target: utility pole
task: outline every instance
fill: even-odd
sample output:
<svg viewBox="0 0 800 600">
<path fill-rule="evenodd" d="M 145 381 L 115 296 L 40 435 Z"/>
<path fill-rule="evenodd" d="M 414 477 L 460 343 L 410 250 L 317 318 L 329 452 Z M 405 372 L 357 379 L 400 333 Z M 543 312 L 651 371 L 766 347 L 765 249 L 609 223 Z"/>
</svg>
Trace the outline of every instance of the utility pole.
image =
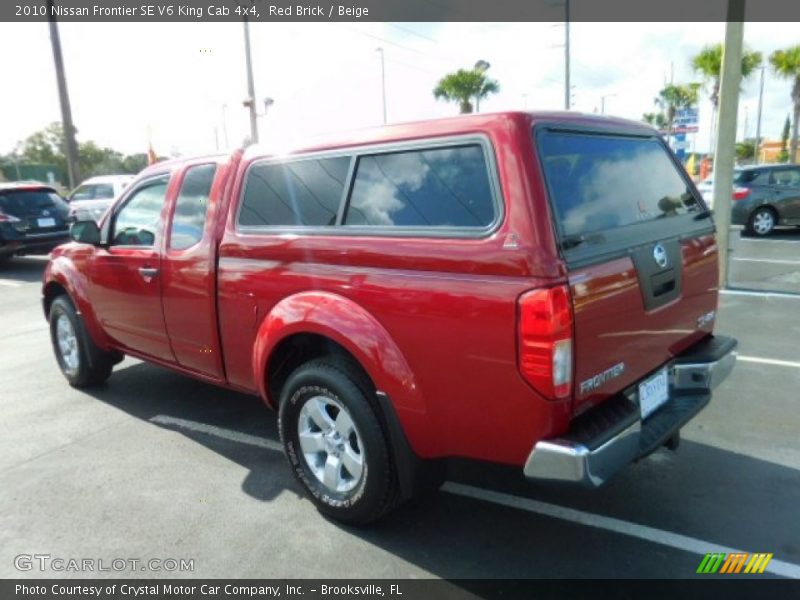
<svg viewBox="0 0 800 600">
<path fill-rule="evenodd" d="M 252 65 L 249 29 L 249 20 L 246 16 L 244 19 L 244 40 L 248 90 L 248 97 L 244 104 L 249 107 L 250 129 L 250 143 L 254 144 L 258 142 L 258 131 L 257 116 Z"/>
<path fill-rule="evenodd" d="M 61 48 L 58 26 L 53 15 L 53 0 L 48 0 L 49 28 L 57 82 L 65 143 L 65 151 L 67 163 L 69 188 L 75 188 L 80 181 L 77 144 L 75 137 L 75 128 L 73 123 Z"/>
<path fill-rule="evenodd" d="M 758 104 L 757 114 L 757 118 L 754 159 L 754 164 L 759 164 L 760 158 L 761 133 L 762 113 L 763 94 L 764 86 L 764 75 L 766 67 L 761 65 L 760 70 L 760 84 Z"/>
<path fill-rule="evenodd" d="M 571 102 L 570 68 L 570 0 L 564 0 L 565 14 L 565 91 L 564 102 L 565 110 L 570 110 Z"/>
<path fill-rule="evenodd" d="M 719 107 L 714 168 L 713 201 L 717 240 L 719 251 L 719 286 L 721 290 L 728 286 L 731 210 L 731 200 L 733 188 L 734 160 L 737 113 L 741 75 L 741 66 L 744 26 L 744 10 L 745 0 L 728 0 L 728 10 L 722 63 Z"/>
<path fill-rule="evenodd" d="M 375 49 L 380 54 L 381 68 L 381 79 L 382 99 L 382 103 L 383 125 L 387 124 L 386 94 L 385 77 L 385 61 L 384 50 L 381 46 Z"/>
</svg>

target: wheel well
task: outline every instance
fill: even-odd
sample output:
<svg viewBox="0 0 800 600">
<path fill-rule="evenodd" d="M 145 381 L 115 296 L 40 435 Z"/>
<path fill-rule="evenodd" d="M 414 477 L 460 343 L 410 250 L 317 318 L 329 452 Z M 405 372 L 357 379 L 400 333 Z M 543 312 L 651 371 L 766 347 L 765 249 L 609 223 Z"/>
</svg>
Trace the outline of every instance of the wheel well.
<svg viewBox="0 0 800 600">
<path fill-rule="evenodd" d="M 45 314 L 45 318 L 49 318 L 49 312 L 53 301 L 60 295 L 67 295 L 67 290 L 60 284 L 56 282 L 49 282 L 44 289 L 44 300 L 43 307 Z"/>
<path fill-rule="evenodd" d="M 366 371 L 356 358 L 345 348 L 333 340 L 322 335 L 307 333 L 301 333 L 289 336 L 280 342 L 275 348 L 268 359 L 266 376 L 269 399 L 272 406 L 277 409 L 280 393 L 290 374 L 301 365 L 311 360 L 324 357 L 331 357 L 346 361 L 349 365 L 358 371 L 369 384 L 374 392 L 374 384 Z"/>
<path fill-rule="evenodd" d="M 769 204 L 763 204 L 756 207 L 752 210 L 750 214 L 750 219 L 759 209 L 766 209 L 773 213 L 777 220 L 778 216 L 779 218 L 779 213 L 775 207 Z"/>
</svg>

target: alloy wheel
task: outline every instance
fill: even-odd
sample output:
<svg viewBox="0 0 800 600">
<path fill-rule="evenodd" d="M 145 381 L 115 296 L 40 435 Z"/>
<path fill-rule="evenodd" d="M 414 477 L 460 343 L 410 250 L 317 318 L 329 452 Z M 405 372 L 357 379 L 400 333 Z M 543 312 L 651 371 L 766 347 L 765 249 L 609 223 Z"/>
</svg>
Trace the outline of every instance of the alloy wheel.
<svg viewBox="0 0 800 600">
<path fill-rule="evenodd" d="M 298 438 L 305 462 L 314 476 L 329 492 L 346 493 L 354 489 L 362 478 L 366 458 L 360 436 L 350 414 L 344 406 L 332 397 L 318 395 L 308 399 L 301 409 L 298 420 Z"/>
</svg>

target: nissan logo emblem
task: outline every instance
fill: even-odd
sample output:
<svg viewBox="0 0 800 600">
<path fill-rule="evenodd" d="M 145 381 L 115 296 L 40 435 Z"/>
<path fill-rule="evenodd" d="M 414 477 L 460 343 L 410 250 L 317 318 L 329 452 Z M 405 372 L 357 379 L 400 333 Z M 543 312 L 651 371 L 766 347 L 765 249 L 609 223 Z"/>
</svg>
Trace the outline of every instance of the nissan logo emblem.
<svg viewBox="0 0 800 600">
<path fill-rule="evenodd" d="M 668 262 L 668 258 L 667 253 L 665 249 L 661 244 L 657 244 L 653 250 L 653 256 L 654 260 L 659 267 L 663 269 L 667 266 Z"/>
</svg>

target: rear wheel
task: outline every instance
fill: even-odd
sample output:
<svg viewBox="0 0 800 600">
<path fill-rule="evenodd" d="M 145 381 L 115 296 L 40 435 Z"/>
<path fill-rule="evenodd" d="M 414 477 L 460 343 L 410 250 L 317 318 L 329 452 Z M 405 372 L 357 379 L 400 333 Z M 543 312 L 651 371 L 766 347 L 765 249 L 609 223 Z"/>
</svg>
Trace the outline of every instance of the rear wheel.
<svg viewBox="0 0 800 600">
<path fill-rule="evenodd" d="M 395 506 L 398 498 L 397 479 L 387 439 L 358 370 L 348 365 L 333 360 L 317 359 L 302 365 L 289 376 L 282 390 L 279 412 L 279 431 L 286 455 L 294 474 L 320 511 L 336 520 L 351 524 L 366 524 L 379 518 Z"/>
<path fill-rule="evenodd" d="M 75 387 L 88 387 L 102 383 L 110 377 L 115 359 L 115 355 L 104 351 L 95 345 L 68 296 L 62 295 L 54 300 L 50 308 L 49 317 L 52 344 L 59 367 L 70 384 Z"/>
<path fill-rule="evenodd" d="M 758 207 L 750 216 L 747 227 L 748 232 L 760 236 L 765 236 L 773 231 L 777 223 L 777 217 L 773 209 L 766 207 Z"/>
</svg>

